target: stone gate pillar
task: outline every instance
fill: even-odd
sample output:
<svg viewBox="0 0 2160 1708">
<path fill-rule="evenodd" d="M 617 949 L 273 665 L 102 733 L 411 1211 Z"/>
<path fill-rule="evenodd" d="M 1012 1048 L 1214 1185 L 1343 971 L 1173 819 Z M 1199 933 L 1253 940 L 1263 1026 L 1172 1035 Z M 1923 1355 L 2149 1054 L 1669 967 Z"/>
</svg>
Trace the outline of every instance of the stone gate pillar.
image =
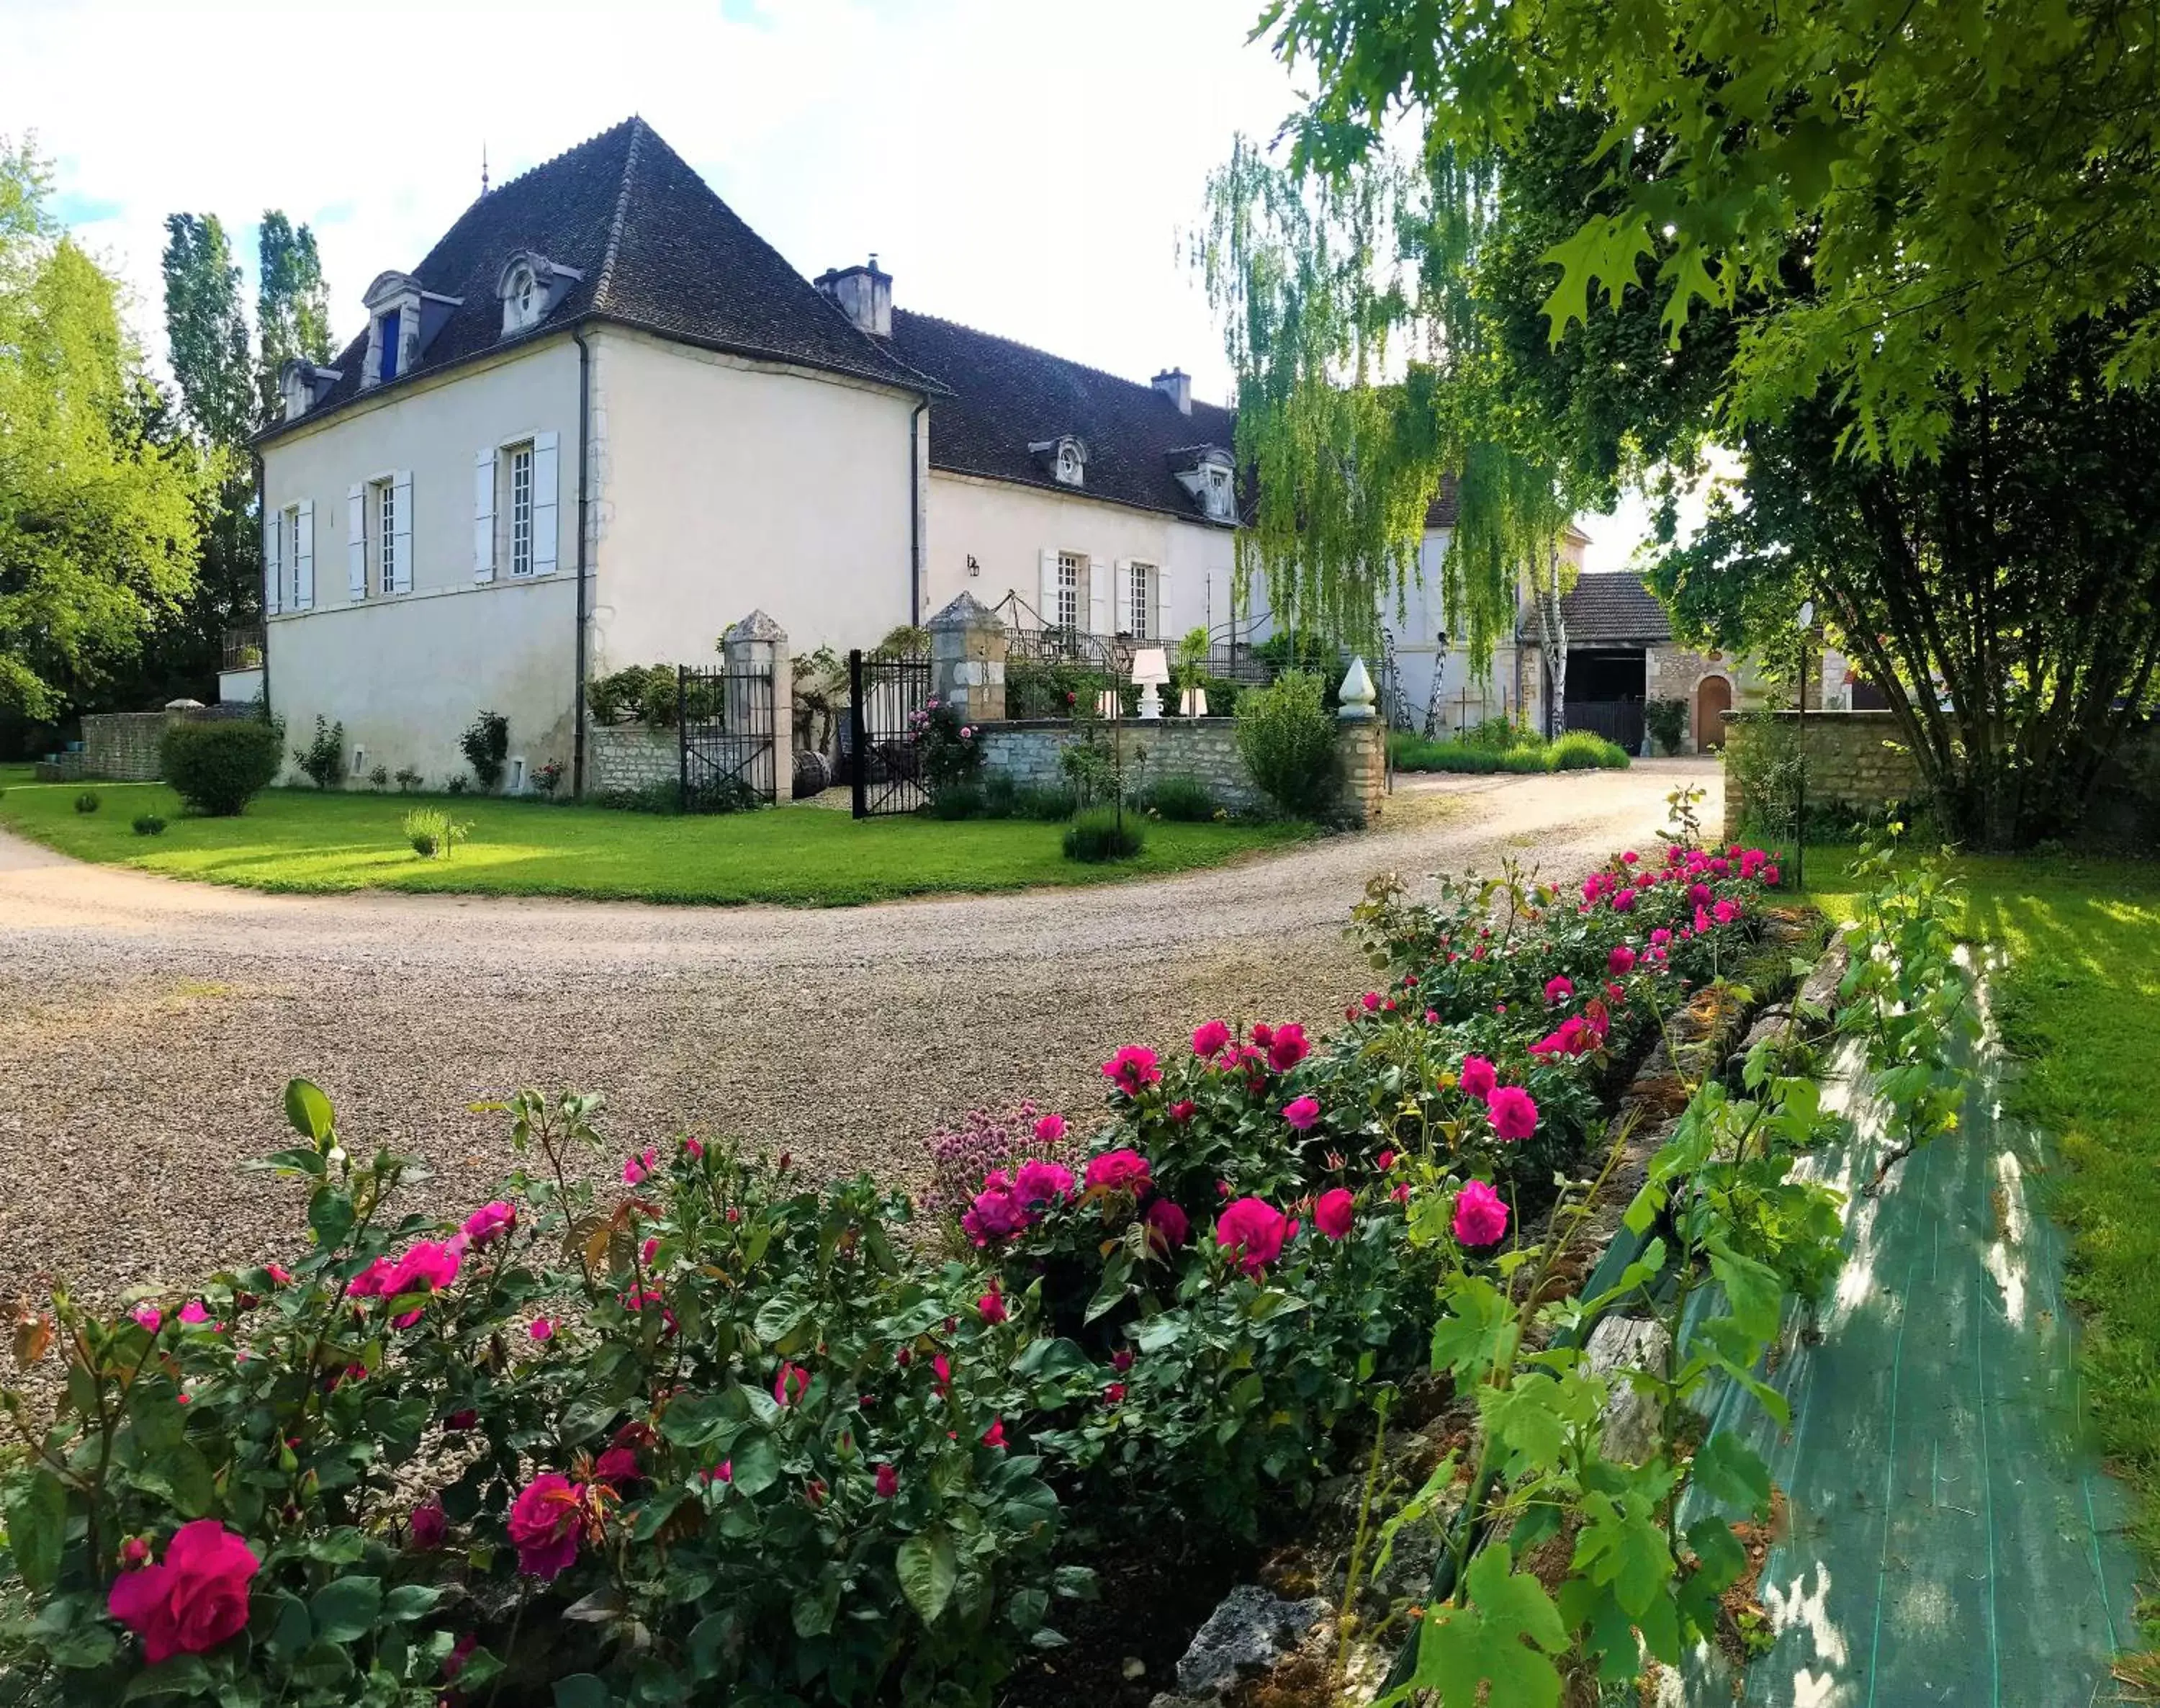
<svg viewBox="0 0 2160 1708">
<path fill-rule="evenodd" d="M 720 646 L 730 680 L 727 715 L 730 729 L 770 731 L 771 740 L 771 799 L 776 803 L 787 802 L 792 797 L 792 673 L 787 634 L 771 615 L 755 609 L 725 632 Z M 760 683 L 739 679 L 750 677 L 763 677 Z"/>
<path fill-rule="evenodd" d="M 995 613 L 963 591 L 932 618 L 927 625 L 931 645 L 932 697 L 953 706 L 968 724 L 1004 721 L 1006 717 L 1005 674 L 1008 641 L 1005 625 Z"/>
<path fill-rule="evenodd" d="M 1343 781 L 1343 818 L 1358 828 L 1371 828 L 1379 821 L 1385 793 L 1385 723 L 1375 712 L 1376 691 L 1363 658 L 1354 657 L 1339 688 L 1337 743 Z"/>
</svg>

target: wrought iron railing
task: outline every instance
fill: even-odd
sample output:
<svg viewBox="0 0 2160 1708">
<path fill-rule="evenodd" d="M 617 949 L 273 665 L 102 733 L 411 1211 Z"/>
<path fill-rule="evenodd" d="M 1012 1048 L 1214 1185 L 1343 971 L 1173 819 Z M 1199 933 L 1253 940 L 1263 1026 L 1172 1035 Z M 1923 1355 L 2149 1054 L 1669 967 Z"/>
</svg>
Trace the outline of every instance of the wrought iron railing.
<svg viewBox="0 0 2160 1708">
<path fill-rule="evenodd" d="M 231 672 L 261 667 L 264 659 L 265 627 L 260 624 L 226 629 L 224 632 L 221 667 L 222 671 Z"/>
</svg>

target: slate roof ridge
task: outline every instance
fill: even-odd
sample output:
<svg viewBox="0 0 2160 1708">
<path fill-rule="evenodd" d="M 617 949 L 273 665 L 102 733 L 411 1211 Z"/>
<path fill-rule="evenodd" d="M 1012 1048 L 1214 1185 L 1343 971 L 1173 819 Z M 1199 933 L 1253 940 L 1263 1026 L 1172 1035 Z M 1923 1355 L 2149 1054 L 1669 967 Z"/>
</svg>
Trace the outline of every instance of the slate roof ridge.
<svg viewBox="0 0 2160 1708">
<path fill-rule="evenodd" d="M 895 305 L 892 311 L 896 320 L 903 316 L 1005 345 L 1037 358 L 1152 396 L 1160 396 L 1150 382 L 1132 380 L 1125 376 L 1072 359 L 1006 335 L 985 330 L 964 321 Z M 1230 414 L 1228 406 L 1193 399 L 1195 408 Z M 1197 441 L 1192 449 L 1209 441 Z"/>
<path fill-rule="evenodd" d="M 630 128 L 631 133 L 615 208 L 597 279 L 590 299 L 594 310 L 603 310 L 609 299 L 611 283 L 628 215 L 633 183 L 639 157 L 639 144 L 650 129 L 640 116 L 634 113 L 622 123 Z M 619 126 L 601 135 L 609 135 Z"/>
</svg>

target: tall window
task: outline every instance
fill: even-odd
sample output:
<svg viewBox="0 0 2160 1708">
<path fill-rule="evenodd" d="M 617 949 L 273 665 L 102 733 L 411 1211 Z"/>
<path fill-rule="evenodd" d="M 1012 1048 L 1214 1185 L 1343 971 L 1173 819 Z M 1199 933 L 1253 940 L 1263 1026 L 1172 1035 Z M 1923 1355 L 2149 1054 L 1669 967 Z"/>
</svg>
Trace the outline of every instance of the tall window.
<svg viewBox="0 0 2160 1708">
<path fill-rule="evenodd" d="M 375 537 L 372 543 L 376 568 L 376 589 L 385 596 L 396 592 L 396 548 L 394 540 L 397 522 L 396 487 L 393 480 L 383 480 L 373 483 Z"/>
<path fill-rule="evenodd" d="M 1080 626 L 1079 602 L 1082 558 L 1077 554 L 1060 553 L 1057 561 L 1056 590 L 1056 610 L 1052 615 L 1053 625 L 1060 628 L 1077 629 Z"/>
<path fill-rule="evenodd" d="M 402 323 L 401 310 L 393 308 L 385 311 L 381 318 L 378 338 L 378 378 L 380 382 L 387 382 L 395 377 L 398 371 L 399 343 Z"/>
<path fill-rule="evenodd" d="M 1153 566 L 1135 562 L 1129 567 L 1130 635 L 1134 640 L 1145 641 L 1150 637 L 1150 587 L 1153 574 Z"/>
<path fill-rule="evenodd" d="M 285 584 L 284 600 L 288 609 L 301 609 L 301 568 L 298 553 L 299 506 L 296 504 L 286 507 L 279 516 L 280 558 Z"/>
<path fill-rule="evenodd" d="M 514 577 L 530 577 L 533 572 L 533 448 L 530 443 L 513 447 L 509 452 L 509 496 L 508 513 L 510 574 Z"/>
</svg>

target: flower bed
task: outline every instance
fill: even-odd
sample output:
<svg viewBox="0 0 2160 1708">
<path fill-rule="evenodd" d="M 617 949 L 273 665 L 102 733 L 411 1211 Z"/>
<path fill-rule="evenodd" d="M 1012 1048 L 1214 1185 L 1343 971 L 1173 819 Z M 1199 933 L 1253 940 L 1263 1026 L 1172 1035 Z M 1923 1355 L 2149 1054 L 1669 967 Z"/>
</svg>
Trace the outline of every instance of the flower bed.
<svg viewBox="0 0 2160 1708">
<path fill-rule="evenodd" d="M 1773 867 L 1760 855 L 1622 856 L 1566 900 L 1518 880 L 1451 887 L 1428 909 L 1376 887 L 1358 921 L 1394 977 L 1352 1005 L 1334 1035 L 1207 1021 L 1170 1061 L 1135 1045 L 1103 1063 L 1109 1115 L 1084 1140 L 1054 1114 L 946 1144 L 945 1256 L 905 1236 L 911 1207 L 865 1179 L 816 1190 L 788 1165 L 684 1143 L 639 1151 L 605 1191 L 576 1178 L 599 1140 L 594 1100 L 526 1094 L 504 1110 L 521 1163 L 495 1200 L 452 1227 L 391 1213 L 404 1164 L 340 1134 L 319 1092 L 295 1081 L 287 1101 L 299 1141 L 266 1165 L 306 1188 L 307 1251 L 106 1317 L 60 1295 L 17 1327 L 18 1355 L 65 1361 L 65 1399 L 49 1431 L 10 1396 L 21 1450 L 0 1472 L 8 1568 L 34 1606 L 0 1638 L 0 1663 L 45 1676 L 59 1700 L 97 1703 L 153 1690 L 235 1702 L 982 1702 L 1093 1585 L 1065 1534 L 1256 1536 L 1360 1454 L 1376 1397 L 1433 1362 L 1435 1321 L 1504 1296 L 1526 1220 L 1548 1216 L 1628 1061 L 1691 987 L 1728 974 L 1747 948 Z"/>
</svg>

